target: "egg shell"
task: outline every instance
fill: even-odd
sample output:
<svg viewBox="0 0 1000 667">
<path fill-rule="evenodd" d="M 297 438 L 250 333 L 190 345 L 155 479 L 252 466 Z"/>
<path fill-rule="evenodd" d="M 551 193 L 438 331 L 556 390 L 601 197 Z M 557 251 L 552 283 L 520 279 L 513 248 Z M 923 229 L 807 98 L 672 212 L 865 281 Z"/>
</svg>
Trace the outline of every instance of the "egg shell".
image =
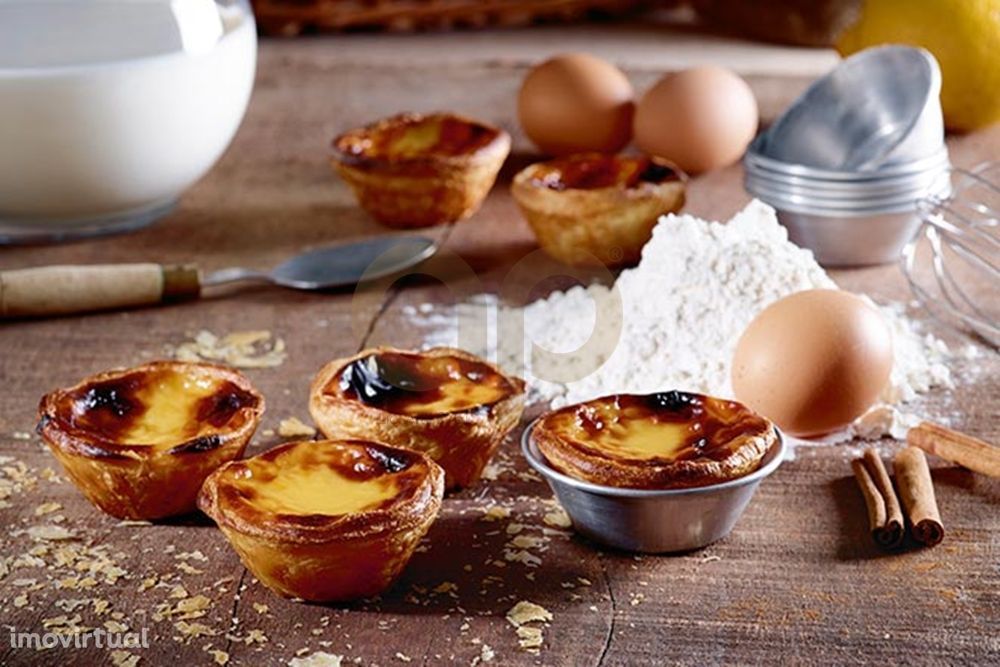
<svg viewBox="0 0 1000 667">
<path fill-rule="evenodd" d="M 565 54 L 556 56 L 533 68 L 524 80 L 518 96 L 518 114 L 523 130 L 542 152 L 558 156 L 581 152 L 616 153 L 630 141 L 634 104 L 634 91 L 626 76 L 612 64 L 588 54 Z"/>
<path fill-rule="evenodd" d="M 779 300 L 762 311 L 745 330 L 737 345 L 731 370 L 732 384 L 736 398 L 773 421 L 785 432 L 800 437 L 818 436 L 846 426 L 875 404 L 888 382 L 894 361 L 891 331 L 879 311 L 861 297 L 839 290 L 818 289 L 799 292 Z"/>
<path fill-rule="evenodd" d="M 635 143 L 643 152 L 672 161 L 689 173 L 699 173 L 729 165 L 739 160 L 756 133 L 758 122 L 758 107 L 751 89 L 743 79 L 727 69 L 714 66 L 703 66 L 665 75 L 647 91 L 637 105 L 634 122 Z"/>
</svg>

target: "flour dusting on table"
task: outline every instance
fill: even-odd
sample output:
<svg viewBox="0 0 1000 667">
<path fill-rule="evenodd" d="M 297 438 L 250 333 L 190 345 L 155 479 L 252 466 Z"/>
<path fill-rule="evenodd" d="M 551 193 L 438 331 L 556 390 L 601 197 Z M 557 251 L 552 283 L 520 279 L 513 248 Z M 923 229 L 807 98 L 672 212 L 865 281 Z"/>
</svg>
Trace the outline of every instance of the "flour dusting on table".
<svg viewBox="0 0 1000 667">
<path fill-rule="evenodd" d="M 708 222 L 689 215 L 668 215 L 660 220 L 638 266 L 622 272 L 612 286 L 573 287 L 517 309 L 499 305 L 494 295 L 482 295 L 455 307 L 437 308 L 426 304 L 406 311 L 412 321 L 426 330 L 425 346 L 457 345 L 459 328 L 485 323 L 489 331 L 487 348 L 473 351 L 501 365 L 506 371 L 522 375 L 529 382 L 530 400 L 559 406 L 618 392 L 646 393 L 674 389 L 731 397 L 729 366 L 737 341 L 749 322 L 769 304 L 792 293 L 813 288 L 837 288 L 810 252 L 791 243 L 771 208 L 755 200 L 726 224 Z M 909 423 L 906 416 L 886 406 L 907 402 L 934 386 L 951 386 L 947 346 L 933 336 L 921 333 L 899 304 L 878 306 L 893 331 L 895 358 L 890 384 L 882 397 L 883 403 L 837 438 L 899 436 Z M 531 354 L 531 343 L 561 355 Z"/>
</svg>

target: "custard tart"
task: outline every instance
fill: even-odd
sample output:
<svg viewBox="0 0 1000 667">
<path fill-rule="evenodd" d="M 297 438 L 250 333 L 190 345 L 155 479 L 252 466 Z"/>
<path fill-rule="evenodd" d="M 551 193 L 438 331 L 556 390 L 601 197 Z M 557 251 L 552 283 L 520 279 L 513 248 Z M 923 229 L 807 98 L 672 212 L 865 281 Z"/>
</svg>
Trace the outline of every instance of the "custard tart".
<svg viewBox="0 0 1000 667">
<path fill-rule="evenodd" d="M 200 508 L 217 523 L 248 569 L 263 583 L 281 595 L 315 601 L 340 601 L 373 596 L 389 588 L 401 572 L 438 513 L 442 500 L 444 475 L 440 467 L 423 454 L 366 441 L 323 441 L 289 442 L 252 458 L 227 463 L 207 478 L 197 502 Z"/>
<path fill-rule="evenodd" d="M 741 477 L 757 469 L 766 453 L 777 440 L 777 433 L 769 421 L 738 402 L 678 391 L 646 395 L 622 394 L 604 397 L 550 412 L 537 422 L 530 435 L 551 467 L 572 477 L 600 485 L 625 488 L 656 489 L 684 488 L 710 485 Z"/>
<path fill-rule="evenodd" d="M 193 512 L 202 481 L 219 466 L 242 455 L 264 412 L 265 402 L 246 377 L 232 369 L 215 364 L 159 361 L 128 369 L 111 371 L 92 376 L 71 388 L 54 390 L 41 399 L 38 431 L 75 484 L 92 503 L 105 512 L 118 518 L 151 520 Z"/>
<path fill-rule="evenodd" d="M 463 351 L 449 348 L 437 348 L 420 352 L 410 352 L 389 348 L 368 349 L 352 357 L 333 361 L 324 366 L 313 381 L 310 397 L 310 412 L 319 429 L 329 438 L 370 438 L 426 453 L 445 469 L 447 488 L 468 487 L 479 479 L 484 468 L 505 437 L 519 422 L 525 401 L 523 380 L 504 375 L 496 366 Z"/>
<path fill-rule="evenodd" d="M 334 140 L 332 166 L 353 190 L 362 208 L 384 225 L 396 228 L 412 228 L 454 222 L 468 218 L 477 210 L 494 183 L 501 166 L 510 151 L 511 137 L 503 130 L 486 123 L 450 113 L 421 114 L 407 113 L 381 120 L 367 126 L 346 132 Z"/>
<path fill-rule="evenodd" d="M 661 214 L 679 211 L 685 202 L 685 175 L 678 169 L 660 158 L 607 155 L 595 153 L 584 153 L 530 165 L 516 175 L 511 186 L 511 192 L 545 252 L 563 263 L 575 266 L 602 264 L 610 268 L 636 264 Z"/>
</svg>

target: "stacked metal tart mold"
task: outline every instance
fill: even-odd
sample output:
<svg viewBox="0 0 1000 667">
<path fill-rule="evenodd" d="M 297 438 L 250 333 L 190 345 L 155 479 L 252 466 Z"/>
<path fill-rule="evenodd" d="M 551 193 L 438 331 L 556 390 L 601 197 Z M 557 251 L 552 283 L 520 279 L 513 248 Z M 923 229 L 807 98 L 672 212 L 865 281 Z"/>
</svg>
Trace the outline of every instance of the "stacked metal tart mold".
<svg viewBox="0 0 1000 667">
<path fill-rule="evenodd" d="M 836 69 L 810 86 L 798 100 L 750 145 L 744 158 L 746 190 L 775 208 L 792 241 L 813 251 L 820 263 L 827 266 L 859 266 L 894 262 L 922 223 L 918 202 L 929 197 L 938 198 L 950 195 L 950 163 L 945 142 L 940 100 L 941 72 L 933 56 L 923 49 L 900 46 L 871 48 L 843 61 Z"/>
</svg>

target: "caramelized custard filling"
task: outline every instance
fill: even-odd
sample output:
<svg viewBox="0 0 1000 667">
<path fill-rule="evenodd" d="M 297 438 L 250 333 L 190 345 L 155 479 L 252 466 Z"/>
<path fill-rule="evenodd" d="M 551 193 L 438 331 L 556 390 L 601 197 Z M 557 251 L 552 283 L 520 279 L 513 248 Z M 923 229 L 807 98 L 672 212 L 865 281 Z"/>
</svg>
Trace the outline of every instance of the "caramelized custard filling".
<svg viewBox="0 0 1000 667">
<path fill-rule="evenodd" d="M 172 447 L 221 430 L 240 409 L 257 405 L 257 398 L 232 382 L 195 371 L 182 374 L 168 367 L 152 371 L 142 371 L 87 385 L 67 395 L 69 409 L 59 416 L 66 420 L 70 430 L 85 434 L 98 441 L 163 448 Z"/>
<path fill-rule="evenodd" d="M 435 357 L 394 352 L 384 352 L 357 359 L 343 368 L 333 380 L 345 396 L 389 412 L 420 418 L 465 411 L 491 405 L 516 392 L 508 380 L 484 363 L 453 357 Z"/>
<path fill-rule="evenodd" d="M 447 114 L 437 114 L 426 116 L 406 116 L 394 118 L 356 132 L 345 135 L 338 143 L 340 148 L 350 154 L 375 158 L 389 158 L 404 159 L 430 155 L 455 156 L 470 154 L 491 143 L 499 135 L 495 129 Z"/>
<path fill-rule="evenodd" d="M 258 509 L 274 514 L 336 516 L 379 509 L 391 503 L 402 491 L 419 483 L 419 471 L 411 469 L 417 457 L 409 457 L 404 453 L 368 443 L 303 443 L 281 448 L 244 461 L 230 482 L 238 495 Z"/>
<path fill-rule="evenodd" d="M 619 395 L 602 398 L 560 410 L 545 418 L 546 427 L 558 433 L 579 448 L 610 458 L 639 461 L 664 461 L 723 460 L 732 454 L 731 445 L 737 438 L 749 432 L 761 432 L 767 429 L 766 421 L 739 403 L 676 391 L 647 395 Z"/>
<path fill-rule="evenodd" d="M 627 157 L 598 154 L 581 154 L 553 160 L 535 165 L 535 170 L 531 181 L 538 186 L 560 191 L 570 189 L 584 190 L 617 187 L 628 189 L 637 187 L 644 182 L 656 184 L 679 180 L 679 176 L 675 170 L 668 165 L 645 157 Z"/>
</svg>

